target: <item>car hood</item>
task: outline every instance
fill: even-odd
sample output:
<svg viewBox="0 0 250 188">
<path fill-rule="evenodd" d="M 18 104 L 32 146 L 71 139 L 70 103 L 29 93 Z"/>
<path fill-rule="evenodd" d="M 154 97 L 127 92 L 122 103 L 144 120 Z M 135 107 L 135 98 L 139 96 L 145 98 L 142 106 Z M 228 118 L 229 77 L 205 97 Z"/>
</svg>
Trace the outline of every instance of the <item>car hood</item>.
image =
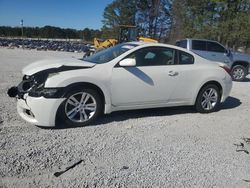
<svg viewBox="0 0 250 188">
<path fill-rule="evenodd" d="M 72 71 L 73 68 L 74 70 L 74 66 L 76 69 L 83 68 L 90 68 L 95 66 L 95 64 L 93 63 L 88 62 L 78 59 L 71 58 L 67 59 L 49 59 L 37 61 L 23 68 L 22 73 L 25 75 L 32 75 L 38 72 L 49 69 L 55 69 L 63 67 L 70 67 Z"/>
</svg>

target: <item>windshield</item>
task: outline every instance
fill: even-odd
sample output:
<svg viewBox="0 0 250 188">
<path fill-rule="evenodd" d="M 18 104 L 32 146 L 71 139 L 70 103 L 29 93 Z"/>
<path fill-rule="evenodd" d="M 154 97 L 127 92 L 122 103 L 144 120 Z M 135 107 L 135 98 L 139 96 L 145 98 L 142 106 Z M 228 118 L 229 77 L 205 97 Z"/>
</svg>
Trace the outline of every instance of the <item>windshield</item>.
<svg viewBox="0 0 250 188">
<path fill-rule="evenodd" d="M 106 63 L 112 60 L 129 50 L 137 46 L 136 44 L 131 44 L 126 43 L 122 44 L 119 44 L 113 47 L 108 48 L 104 50 L 100 51 L 93 55 L 85 58 L 82 60 L 87 61 L 93 63 L 99 64 Z"/>
</svg>

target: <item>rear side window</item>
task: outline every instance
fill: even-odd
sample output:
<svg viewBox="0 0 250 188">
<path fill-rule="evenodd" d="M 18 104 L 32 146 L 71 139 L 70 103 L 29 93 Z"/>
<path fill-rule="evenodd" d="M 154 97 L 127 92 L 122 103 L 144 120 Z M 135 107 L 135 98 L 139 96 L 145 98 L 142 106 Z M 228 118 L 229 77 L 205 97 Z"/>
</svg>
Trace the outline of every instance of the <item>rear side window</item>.
<svg viewBox="0 0 250 188">
<path fill-rule="evenodd" d="M 187 40 L 180 40 L 182 41 L 177 41 L 176 43 L 176 47 L 177 46 L 184 48 L 187 48 Z"/>
<path fill-rule="evenodd" d="M 181 51 L 179 51 L 179 64 L 183 65 L 188 64 L 194 64 L 194 58 L 191 54 Z"/>
<path fill-rule="evenodd" d="M 224 47 L 219 44 L 215 42 L 207 42 L 207 50 L 210 51 L 214 52 L 225 53 L 226 51 Z"/>
<path fill-rule="evenodd" d="M 192 49 L 195 50 L 206 51 L 206 41 L 193 40 L 192 43 Z"/>
</svg>

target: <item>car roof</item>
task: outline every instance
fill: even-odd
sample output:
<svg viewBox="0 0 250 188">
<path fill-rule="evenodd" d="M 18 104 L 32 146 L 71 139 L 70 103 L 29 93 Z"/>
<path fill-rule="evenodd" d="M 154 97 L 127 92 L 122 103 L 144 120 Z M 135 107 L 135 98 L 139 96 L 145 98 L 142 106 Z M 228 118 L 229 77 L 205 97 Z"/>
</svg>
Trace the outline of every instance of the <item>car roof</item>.
<svg viewBox="0 0 250 188">
<path fill-rule="evenodd" d="M 194 53 L 193 52 L 188 50 L 181 47 L 175 46 L 175 45 L 160 43 L 144 42 L 140 42 L 140 41 L 138 42 L 128 42 L 123 44 L 127 44 L 130 45 L 128 44 L 136 45 L 142 47 L 165 47 L 172 48 L 183 51 L 189 53 L 193 55 L 198 55 Z"/>
<path fill-rule="evenodd" d="M 128 42 L 123 44 L 131 44 L 139 46 L 153 46 L 166 47 L 175 48 L 179 48 L 177 46 L 169 44 L 161 43 L 146 42 L 142 42 L 141 41 L 137 42 Z M 180 49 L 182 49 L 181 47 Z"/>
<path fill-rule="evenodd" d="M 181 39 L 176 41 L 176 42 L 186 40 L 194 40 L 205 41 L 211 42 L 215 42 L 219 43 L 217 41 L 213 40 L 205 39 L 191 38 L 184 38 L 186 39 Z"/>
</svg>

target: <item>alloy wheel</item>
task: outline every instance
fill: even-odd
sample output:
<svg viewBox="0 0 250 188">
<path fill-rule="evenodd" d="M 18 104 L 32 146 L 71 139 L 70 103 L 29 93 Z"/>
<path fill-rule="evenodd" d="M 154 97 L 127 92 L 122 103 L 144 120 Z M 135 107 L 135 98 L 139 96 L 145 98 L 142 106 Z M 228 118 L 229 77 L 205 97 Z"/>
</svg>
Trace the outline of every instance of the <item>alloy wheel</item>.
<svg viewBox="0 0 250 188">
<path fill-rule="evenodd" d="M 244 73 L 245 74 L 243 69 L 239 67 L 237 68 L 235 68 L 232 73 L 232 75 L 235 81 L 236 80 L 240 80 L 244 77 Z"/>
<path fill-rule="evenodd" d="M 207 88 L 209 89 L 205 90 L 202 96 L 201 105 L 204 110 L 209 110 L 213 109 L 216 105 L 218 101 L 218 94 L 216 90 L 217 89 L 211 88 Z"/>
<path fill-rule="evenodd" d="M 68 119 L 72 121 L 72 122 L 79 123 L 85 122 L 92 118 L 96 112 L 97 108 L 97 103 L 95 99 L 90 93 L 84 92 L 79 92 L 70 96 L 67 100 L 65 106 L 65 113 Z"/>
</svg>

